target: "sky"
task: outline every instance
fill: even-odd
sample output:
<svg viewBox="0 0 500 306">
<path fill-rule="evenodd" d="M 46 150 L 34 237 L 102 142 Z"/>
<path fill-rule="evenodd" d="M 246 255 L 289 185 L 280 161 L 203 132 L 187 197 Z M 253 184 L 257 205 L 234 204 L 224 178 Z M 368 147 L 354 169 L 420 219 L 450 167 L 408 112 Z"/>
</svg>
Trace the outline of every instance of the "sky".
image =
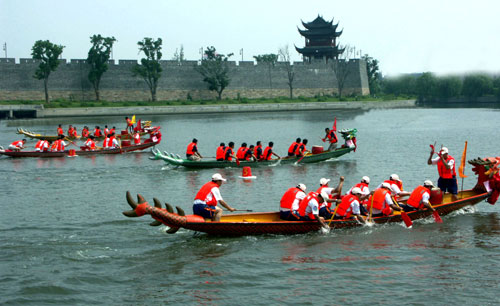
<svg viewBox="0 0 500 306">
<path fill-rule="evenodd" d="M 200 49 L 213 45 L 222 54 L 235 53 L 231 60 L 252 60 L 255 55 L 277 53 L 279 49 L 288 46 L 293 61 L 302 61 L 294 46 L 304 47 L 304 38 L 298 33 L 297 28 L 303 29 L 301 21 L 308 22 L 313 20 L 319 15 L 328 21 L 333 19 L 343 31 L 337 43 L 355 48 L 356 53 L 367 54 L 379 61 L 380 70 L 385 77 L 408 73 L 432 72 L 439 75 L 484 72 L 500 74 L 500 0 L 420 0 L 416 1 L 402 0 L 255 0 L 249 1 L 227 0 L 140 0 L 0 0 L 0 56 L 5 58 L 5 43 L 8 58 L 30 58 L 32 46 L 36 40 L 47 40 L 65 46 L 62 57 L 66 59 L 85 59 L 90 46 L 90 35 L 114 36 L 117 40 L 113 49 L 113 59 L 140 59 L 137 43 L 145 37 L 163 38 L 163 59 L 170 60 L 182 44 L 187 60 L 196 60 L 200 58 Z"/>
</svg>

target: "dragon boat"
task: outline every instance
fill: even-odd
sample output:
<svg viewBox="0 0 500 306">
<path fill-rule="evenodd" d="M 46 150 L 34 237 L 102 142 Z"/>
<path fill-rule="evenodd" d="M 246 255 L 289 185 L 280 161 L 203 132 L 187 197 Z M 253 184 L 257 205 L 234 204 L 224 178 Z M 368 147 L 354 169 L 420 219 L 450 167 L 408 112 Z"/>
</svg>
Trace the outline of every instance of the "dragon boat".
<svg viewBox="0 0 500 306">
<path fill-rule="evenodd" d="M 23 128 L 18 128 L 17 130 L 17 134 L 20 134 L 25 136 L 29 138 L 43 140 L 54 141 L 60 138 L 59 137 L 58 135 L 44 135 L 30 131 L 22 129 Z M 122 133 L 120 134 L 116 134 L 115 138 L 124 139 L 132 139 L 132 134 L 131 134 L 126 131 L 122 131 Z M 65 139 L 74 140 L 80 140 L 81 136 L 74 137 L 70 136 L 65 136 Z M 138 132 L 142 136 L 147 134 L 151 131 L 145 130 Z M 104 136 L 100 137 L 95 137 L 95 140 L 103 140 Z"/>
<path fill-rule="evenodd" d="M 285 235 L 300 234 L 317 231 L 322 227 L 317 221 L 284 221 L 279 218 L 279 212 L 262 212 L 234 214 L 224 214 L 219 222 L 214 222 L 197 215 L 186 215 L 183 209 L 177 206 L 175 213 L 171 204 L 165 203 L 165 209 L 159 200 L 154 198 L 154 206 L 149 205 L 139 193 L 136 202 L 127 190 L 126 196 L 127 202 L 133 209 L 122 213 L 128 217 L 138 217 L 148 214 L 155 220 L 149 224 L 155 227 L 163 224 L 169 227 L 167 233 L 172 234 L 181 228 L 212 235 L 227 236 L 237 236 L 271 234 L 281 234 Z M 453 201 L 450 194 L 442 194 L 439 189 L 433 189 L 430 201 L 438 214 L 443 216 L 467 206 L 473 206 L 486 199 L 488 203 L 493 204 L 497 201 L 500 191 L 500 175 L 498 168 L 500 157 L 470 160 L 469 163 L 474 166 L 473 171 L 479 177 L 474 189 L 459 191 L 458 200 Z M 352 219 L 335 219 L 330 221 L 326 221 L 331 229 L 336 229 L 362 226 L 362 223 Z M 403 221 L 402 216 L 398 211 L 389 216 L 375 217 L 370 221 L 376 224 L 399 223 Z M 407 212 L 408 217 L 412 220 L 422 219 L 430 216 L 434 213 L 429 209 Z M 489 193 L 485 186 L 488 186 Z"/>
<path fill-rule="evenodd" d="M 96 150 L 92 151 L 82 149 L 85 147 L 80 147 L 80 150 L 67 150 L 60 152 L 52 152 L 22 151 L 5 150 L 0 147 L 0 155 L 19 158 L 24 157 L 54 158 L 60 157 L 71 156 L 84 156 L 91 155 L 114 154 L 120 154 L 135 151 L 140 151 L 155 146 L 159 142 L 154 142 L 146 140 L 146 142 L 138 145 L 123 145 L 122 141 L 122 147 L 118 148 Z"/>
<path fill-rule="evenodd" d="M 290 156 L 292 157 L 284 157 L 280 159 L 273 159 L 261 161 L 248 161 L 244 160 L 232 161 L 218 161 L 213 158 L 209 159 L 204 159 L 199 161 L 195 161 L 183 158 L 177 154 L 171 153 L 164 151 L 163 153 L 158 150 L 153 150 L 150 159 L 155 160 L 162 160 L 171 165 L 177 167 L 182 166 L 188 168 L 218 168 L 239 167 L 241 168 L 247 166 L 253 167 L 260 166 L 274 166 L 282 164 L 314 163 L 324 161 L 329 159 L 336 158 L 356 150 L 356 146 L 352 139 L 356 137 L 357 129 L 343 129 L 339 131 L 346 143 L 339 148 L 330 151 L 328 150 L 324 151 L 322 146 L 312 146 L 312 152 L 306 154 L 302 157 Z"/>
</svg>

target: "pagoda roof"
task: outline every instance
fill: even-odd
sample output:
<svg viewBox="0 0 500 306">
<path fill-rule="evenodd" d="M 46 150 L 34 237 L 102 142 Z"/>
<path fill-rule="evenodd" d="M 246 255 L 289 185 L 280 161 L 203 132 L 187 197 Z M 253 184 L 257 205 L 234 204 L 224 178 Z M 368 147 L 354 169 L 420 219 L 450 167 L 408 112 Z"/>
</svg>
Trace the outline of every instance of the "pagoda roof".
<svg viewBox="0 0 500 306">
<path fill-rule="evenodd" d="M 299 33 L 303 36 L 310 39 L 310 38 L 327 37 L 332 37 L 330 38 L 339 37 L 343 32 L 343 30 L 342 30 L 338 32 L 336 31 L 337 25 L 336 25 L 331 28 L 324 28 L 312 30 L 304 30 L 298 29 Z"/>
<path fill-rule="evenodd" d="M 323 28 L 330 28 L 334 26 L 333 23 L 333 17 L 331 21 L 327 21 L 325 20 L 318 14 L 317 18 L 315 19 L 311 22 L 306 23 L 301 20 L 302 24 L 306 29 L 310 29 L 310 30 L 314 29 Z M 336 24 L 335 27 L 337 26 Z"/>
<path fill-rule="evenodd" d="M 304 55 L 305 56 L 311 56 L 323 54 L 333 54 L 331 55 L 341 54 L 344 52 L 345 48 L 343 48 L 339 49 L 338 46 L 312 46 L 301 48 L 297 48 L 299 47 L 295 46 L 296 51 Z"/>
</svg>

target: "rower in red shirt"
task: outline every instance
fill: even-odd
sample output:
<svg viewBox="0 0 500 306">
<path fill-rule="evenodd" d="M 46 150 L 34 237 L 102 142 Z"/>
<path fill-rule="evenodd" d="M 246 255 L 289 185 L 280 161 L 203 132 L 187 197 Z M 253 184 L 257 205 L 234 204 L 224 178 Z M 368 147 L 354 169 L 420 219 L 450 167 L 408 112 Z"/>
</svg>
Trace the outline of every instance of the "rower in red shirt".
<svg viewBox="0 0 500 306">
<path fill-rule="evenodd" d="M 59 124 L 57 130 L 57 134 L 58 136 L 63 135 L 64 135 L 64 132 L 61 124 Z"/>
</svg>

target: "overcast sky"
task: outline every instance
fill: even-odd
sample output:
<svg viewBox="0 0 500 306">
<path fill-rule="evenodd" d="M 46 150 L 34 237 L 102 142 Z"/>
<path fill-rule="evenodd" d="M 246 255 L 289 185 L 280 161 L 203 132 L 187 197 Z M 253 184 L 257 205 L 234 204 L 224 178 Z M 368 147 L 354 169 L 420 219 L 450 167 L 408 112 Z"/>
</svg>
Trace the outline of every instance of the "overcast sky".
<svg viewBox="0 0 500 306">
<path fill-rule="evenodd" d="M 163 59 L 171 59 L 178 48 L 183 45 L 186 59 L 200 59 L 200 48 L 214 45 L 219 53 L 235 53 L 231 60 L 241 60 L 240 50 L 243 49 L 243 60 L 252 60 L 254 55 L 276 53 L 282 46 L 289 45 L 292 59 L 298 61 L 302 59 L 293 46 L 304 47 L 304 40 L 297 31 L 297 27 L 303 28 L 300 20 L 307 22 L 316 18 L 318 14 L 329 20 L 333 19 L 344 32 L 338 41 L 343 45 L 348 44 L 379 60 L 381 72 L 385 75 L 431 71 L 440 74 L 482 71 L 500 73 L 500 0 L 420 0 L 416 1 L 394 0 L 288 0 L 284 1 L 262 0 L 243 1 L 233 0 L 156 0 L 131 1 L 127 0 L 45 0 L 41 1 L 15 0 L 0 0 L 0 44 L 7 43 L 7 56 L 15 59 L 31 57 L 31 48 L 36 40 L 45 40 L 64 45 L 63 59 L 85 59 L 90 46 L 89 37 L 94 33 L 117 38 L 113 54 L 113 59 L 139 59 L 142 55 L 138 54 L 137 42 L 145 37 L 163 38 Z M 0 57 L 6 57 L 3 49 Z"/>
</svg>

